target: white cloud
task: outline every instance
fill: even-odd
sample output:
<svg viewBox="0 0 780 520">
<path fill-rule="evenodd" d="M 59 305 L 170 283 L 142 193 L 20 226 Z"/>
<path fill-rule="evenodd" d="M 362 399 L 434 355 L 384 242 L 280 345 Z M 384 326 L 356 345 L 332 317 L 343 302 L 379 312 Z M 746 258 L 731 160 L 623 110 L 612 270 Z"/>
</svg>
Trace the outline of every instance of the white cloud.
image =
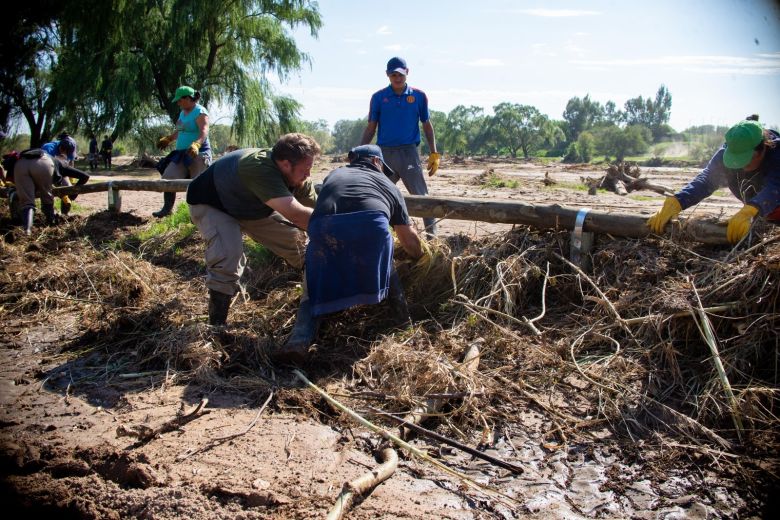
<svg viewBox="0 0 780 520">
<path fill-rule="evenodd" d="M 550 49 L 549 45 L 544 43 L 536 43 L 531 45 L 533 55 L 539 56 L 543 56 L 548 57 L 557 56 L 556 52 Z"/>
<path fill-rule="evenodd" d="M 780 74 L 780 52 L 770 54 L 759 54 L 753 57 L 705 55 L 693 56 L 668 56 L 634 59 L 588 60 L 571 60 L 573 64 L 585 67 L 626 67 L 649 66 L 660 66 L 679 67 L 692 72 L 715 74 L 771 75 Z"/>
<path fill-rule="evenodd" d="M 390 35 L 393 33 L 392 32 L 388 26 L 382 26 L 377 29 L 376 33 L 380 35 Z"/>
<path fill-rule="evenodd" d="M 492 58 L 482 58 L 473 61 L 467 62 L 466 61 L 466 65 L 474 67 L 499 67 L 505 65 L 500 59 Z"/>
<path fill-rule="evenodd" d="M 403 47 L 399 44 L 392 44 L 394 45 L 390 45 L 383 47 L 386 50 L 394 51 L 398 51 L 402 50 Z"/>
<path fill-rule="evenodd" d="M 549 9 L 537 8 L 535 9 L 528 9 L 512 10 L 512 12 L 540 17 L 576 17 L 598 15 L 601 14 L 596 11 L 565 9 Z"/>
<path fill-rule="evenodd" d="M 563 46 L 563 50 L 568 53 L 578 56 L 584 56 L 586 53 L 585 49 L 577 45 L 572 42 L 568 42 Z"/>
</svg>

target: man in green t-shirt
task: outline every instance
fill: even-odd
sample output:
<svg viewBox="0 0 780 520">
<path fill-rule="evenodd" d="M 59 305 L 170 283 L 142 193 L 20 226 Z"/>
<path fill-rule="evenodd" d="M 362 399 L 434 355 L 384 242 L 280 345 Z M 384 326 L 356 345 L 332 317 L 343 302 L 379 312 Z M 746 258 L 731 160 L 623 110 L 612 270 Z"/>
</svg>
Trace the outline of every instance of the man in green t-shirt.
<svg viewBox="0 0 780 520">
<path fill-rule="evenodd" d="M 209 324 L 224 325 L 232 298 L 239 291 L 239 280 L 246 264 L 243 248 L 243 233 L 281 257 L 294 267 L 303 268 L 307 227 L 317 195 L 309 178 L 314 159 L 321 153 L 319 145 L 312 137 L 292 132 L 281 137 L 272 149 L 239 149 L 224 156 L 212 164 L 189 185 L 187 195 L 191 218 L 206 241 L 205 259 L 207 272 L 206 283 L 209 290 Z"/>
</svg>

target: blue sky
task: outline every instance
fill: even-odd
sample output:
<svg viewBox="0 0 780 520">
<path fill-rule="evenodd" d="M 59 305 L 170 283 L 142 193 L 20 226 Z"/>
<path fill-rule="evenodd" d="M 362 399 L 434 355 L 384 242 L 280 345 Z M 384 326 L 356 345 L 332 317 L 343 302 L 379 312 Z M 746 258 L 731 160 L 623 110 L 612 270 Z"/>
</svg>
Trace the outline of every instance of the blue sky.
<svg viewBox="0 0 780 520">
<path fill-rule="evenodd" d="M 316 40 L 306 31 L 294 31 L 299 47 L 311 56 L 311 65 L 281 82 L 274 80 L 279 92 L 293 96 L 305 105 L 301 115 L 306 120 L 326 119 L 331 126 L 340 119 L 355 119 L 367 115 L 370 94 L 388 84 L 384 73 L 386 61 L 394 55 L 405 57 L 410 68 L 408 83 L 427 92 L 431 109 L 448 112 L 459 104 L 480 106 L 492 114 L 492 107 L 502 101 L 532 105 L 552 118 L 559 120 L 570 97 L 589 95 L 598 102 L 615 101 L 620 108 L 628 98 L 654 96 L 659 86 L 665 83 L 673 98 L 670 124 L 678 131 L 695 124 L 730 125 L 751 113 L 759 113 L 765 125 L 780 125 L 780 8 L 775 0 L 676 0 L 634 1 L 600 0 L 566 1 L 532 0 L 424 1 L 405 3 L 369 0 L 321 0 L 319 4 L 324 24 Z"/>
</svg>

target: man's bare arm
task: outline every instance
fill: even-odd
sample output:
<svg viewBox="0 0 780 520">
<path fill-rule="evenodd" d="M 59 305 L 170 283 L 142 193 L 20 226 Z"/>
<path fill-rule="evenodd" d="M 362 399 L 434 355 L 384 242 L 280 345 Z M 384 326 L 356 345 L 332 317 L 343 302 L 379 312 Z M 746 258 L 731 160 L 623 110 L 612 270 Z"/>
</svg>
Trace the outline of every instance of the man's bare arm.
<svg viewBox="0 0 780 520">
<path fill-rule="evenodd" d="M 420 258 L 423 254 L 421 243 L 416 231 L 409 225 L 395 225 L 393 228 L 397 235 L 400 243 L 402 247 L 412 258 L 416 259 Z"/>
<path fill-rule="evenodd" d="M 307 230 L 310 217 L 313 211 L 311 208 L 304 206 L 293 197 L 280 197 L 267 200 L 265 203 L 283 216 L 297 227 L 303 230 Z"/>
</svg>

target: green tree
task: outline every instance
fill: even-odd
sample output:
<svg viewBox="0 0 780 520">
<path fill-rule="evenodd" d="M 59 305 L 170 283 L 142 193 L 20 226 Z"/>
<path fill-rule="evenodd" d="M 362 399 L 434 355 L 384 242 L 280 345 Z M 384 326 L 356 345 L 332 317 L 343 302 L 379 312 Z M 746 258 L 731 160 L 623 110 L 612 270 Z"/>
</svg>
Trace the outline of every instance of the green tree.
<svg viewBox="0 0 780 520">
<path fill-rule="evenodd" d="M 613 124 L 618 125 L 623 119 L 624 115 L 621 111 L 616 108 L 616 104 L 612 100 L 606 102 L 604 106 L 603 118 L 603 122 L 607 124 Z"/>
<path fill-rule="evenodd" d="M 542 114 L 534 106 L 514 104 L 506 102 L 494 107 L 494 114 L 489 123 L 491 137 L 498 147 L 507 149 L 512 157 L 516 157 L 518 151 L 522 151 L 525 158 L 529 158 L 531 154 L 546 144 L 553 144 L 563 137 L 559 132 L 558 128 L 546 115 Z"/>
<path fill-rule="evenodd" d="M 648 142 L 651 138 L 651 133 L 646 127 L 639 125 L 631 125 L 621 128 L 615 125 L 602 127 L 598 132 L 597 147 L 599 151 L 608 157 L 615 156 L 617 162 L 623 161 L 627 155 L 632 155 L 644 153 L 649 147 Z"/>
<path fill-rule="evenodd" d="M 7 131 L 13 121 L 23 117 L 31 130 L 30 146 L 38 146 L 64 127 L 62 97 L 52 89 L 51 77 L 58 71 L 57 55 L 58 41 L 58 31 L 55 22 L 64 5 L 51 1 L 34 1 L 30 2 L 13 2 L 4 6 L 3 29 L 0 33 L 0 125 Z"/>
<path fill-rule="evenodd" d="M 580 161 L 586 163 L 592 161 L 596 151 L 596 143 L 595 138 L 591 132 L 585 131 L 580 134 L 576 143 Z"/>
<path fill-rule="evenodd" d="M 311 136 L 318 142 L 324 153 L 329 153 L 333 152 L 334 146 L 334 139 L 326 120 L 321 119 L 317 121 L 302 121 L 296 130 Z"/>
<path fill-rule="evenodd" d="M 577 141 L 569 144 L 563 157 L 562 160 L 563 163 L 577 163 L 582 162 Z"/>
<path fill-rule="evenodd" d="M 458 105 L 446 115 L 446 131 L 441 139 L 437 139 L 450 154 L 456 154 L 460 155 L 477 153 L 485 136 L 486 118 L 482 107 Z"/>
<path fill-rule="evenodd" d="M 64 0 L 70 8 L 64 10 L 60 20 L 59 71 L 54 79 L 55 88 L 68 100 L 76 100 L 72 117 L 79 121 L 96 114 L 94 125 L 114 128 L 114 136 L 126 133 L 139 121 L 165 115 L 170 122 L 176 120 L 179 110 L 171 100 L 173 92 L 181 84 L 191 85 L 202 93 L 202 103 L 207 106 L 214 101 L 235 107 L 232 121 L 239 145 L 260 145 L 273 142 L 279 134 L 293 129 L 297 123 L 298 103 L 291 98 L 277 95 L 264 76 L 269 71 L 283 79 L 309 61 L 308 55 L 299 50 L 289 31 L 300 26 L 307 28 L 312 36 L 316 35 L 322 23 L 316 2 L 307 0 L 81 0 Z"/>
<path fill-rule="evenodd" d="M 236 143 L 233 143 L 233 133 L 231 127 L 225 124 L 211 124 L 209 130 L 209 139 L 212 149 L 217 153 L 225 153 L 228 146 Z"/>
<path fill-rule="evenodd" d="M 340 120 L 335 123 L 333 134 L 333 153 L 344 153 L 348 151 L 352 148 L 360 144 L 361 138 L 367 124 L 367 118 L 353 120 Z"/>
<path fill-rule="evenodd" d="M 591 129 L 597 123 L 601 121 L 604 115 L 604 109 L 600 103 L 591 100 L 588 93 L 584 98 L 574 97 L 569 100 L 563 113 L 563 118 L 567 122 L 566 135 L 566 141 L 569 143 L 576 141 L 581 132 Z"/>
<path fill-rule="evenodd" d="M 624 121 L 629 125 L 643 125 L 651 130 L 653 139 L 656 142 L 668 132 L 668 128 L 667 124 L 670 117 L 672 101 L 671 95 L 665 86 L 661 85 L 658 90 L 654 99 L 649 98 L 645 99 L 641 96 L 630 99 L 624 104 Z"/>
<path fill-rule="evenodd" d="M 438 151 L 438 152 L 442 153 L 447 149 L 440 147 L 440 143 L 443 137 L 446 141 L 446 138 L 448 129 L 446 123 L 447 116 L 445 112 L 430 110 L 429 117 L 430 115 L 430 121 L 434 129 Z M 420 129 L 421 135 L 421 152 L 424 156 L 430 153 L 430 149 L 428 143 L 423 134 L 422 128 Z"/>
</svg>

